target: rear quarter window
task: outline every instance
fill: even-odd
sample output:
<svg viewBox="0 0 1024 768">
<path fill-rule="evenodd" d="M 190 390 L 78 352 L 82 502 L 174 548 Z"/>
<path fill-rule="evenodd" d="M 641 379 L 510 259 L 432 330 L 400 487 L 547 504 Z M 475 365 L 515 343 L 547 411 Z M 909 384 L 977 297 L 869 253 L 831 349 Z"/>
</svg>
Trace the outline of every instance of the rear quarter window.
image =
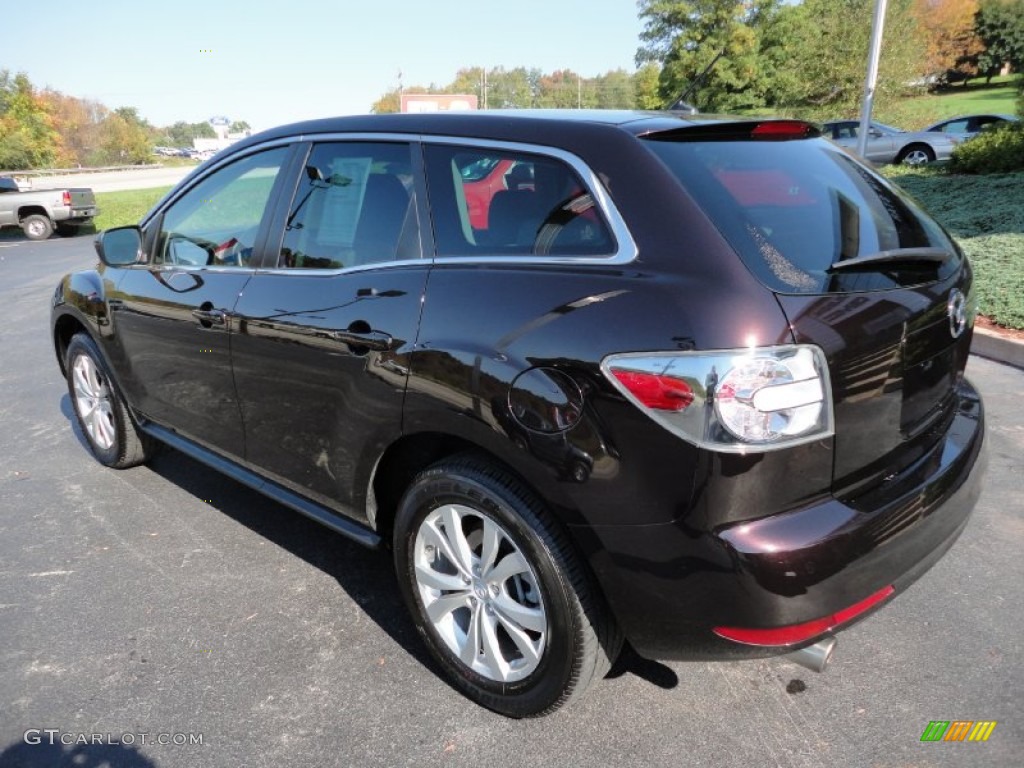
<svg viewBox="0 0 1024 768">
<path fill-rule="evenodd" d="M 503 256 L 610 256 L 616 253 L 616 242 L 591 192 L 573 169 L 560 159 L 544 155 L 493 148 L 452 145 L 426 145 L 425 150 L 428 183 L 438 256 L 444 257 Z"/>
<path fill-rule="evenodd" d="M 649 137 L 642 143 L 659 157 L 702 208 L 756 276 L 770 289 L 783 293 L 825 293 L 888 289 L 945 278 L 959 267 L 959 253 L 949 236 L 907 195 L 841 149 L 822 139 L 779 141 L 732 140 L 720 141 L 684 141 L 675 133 L 670 141 Z M 870 270 L 829 272 L 834 263 L 882 252 L 910 248 L 941 248 L 955 255 L 944 263 L 878 265 Z"/>
</svg>

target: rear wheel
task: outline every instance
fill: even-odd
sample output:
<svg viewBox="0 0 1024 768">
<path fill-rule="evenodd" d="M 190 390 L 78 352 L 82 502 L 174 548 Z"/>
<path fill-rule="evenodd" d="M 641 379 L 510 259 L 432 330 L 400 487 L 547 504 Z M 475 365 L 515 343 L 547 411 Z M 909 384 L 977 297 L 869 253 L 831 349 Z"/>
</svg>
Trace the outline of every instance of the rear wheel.
<svg viewBox="0 0 1024 768">
<path fill-rule="evenodd" d="M 401 501 L 395 524 L 395 562 L 403 595 L 423 639 L 457 688 L 481 705 L 513 718 L 551 713 L 605 674 L 621 648 L 621 637 L 566 537 L 536 498 L 523 485 L 503 471 L 470 456 L 442 462 L 419 474 Z"/>
<path fill-rule="evenodd" d="M 32 214 L 24 218 L 21 223 L 22 228 L 26 237 L 31 240 L 44 240 L 50 237 L 53 231 L 53 224 L 47 216 L 40 214 Z"/>
<path fill-rule="evenodd" d="M 104 362 L 93 340 L 84 333 L 77 333 L 68 345 L 66 360 L 67 379 L 69 394 L 78 423 L 93 454 L 104 465 L 116 468 L 126 468 L 143 463 L 152 452 L 152 441 L 138 430 L 120 394 L 112 382 Z"/>
<path fill-rule="evenodd" d="M 903 149 L 897 159 L 897 163 L 915 166 L 927 164 L 935 161 L 936 156 L 933 150 L 929 146 L 922 144 L 917 145 L 911 145 Z"/>
</svg>

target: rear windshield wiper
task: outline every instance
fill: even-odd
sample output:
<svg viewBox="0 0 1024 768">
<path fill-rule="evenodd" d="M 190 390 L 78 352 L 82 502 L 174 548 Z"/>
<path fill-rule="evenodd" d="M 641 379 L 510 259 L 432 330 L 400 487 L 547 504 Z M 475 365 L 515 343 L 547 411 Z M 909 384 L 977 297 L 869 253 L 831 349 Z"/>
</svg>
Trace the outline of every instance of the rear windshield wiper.
<svg viewBox="0 0 1024 768">
<path fill-rule="evenodd" d="M 946 249 L 927 247 L 917 247 L 915 248 L 904 248 L 881 251 L 871 254 L 838 261 L 830 265 L 828 272 L 836 272 L 880 265 L 920 265 L 931 264 L 938 265 L 943 264 L 953 258 L 953 253 Z"/>
</svg>

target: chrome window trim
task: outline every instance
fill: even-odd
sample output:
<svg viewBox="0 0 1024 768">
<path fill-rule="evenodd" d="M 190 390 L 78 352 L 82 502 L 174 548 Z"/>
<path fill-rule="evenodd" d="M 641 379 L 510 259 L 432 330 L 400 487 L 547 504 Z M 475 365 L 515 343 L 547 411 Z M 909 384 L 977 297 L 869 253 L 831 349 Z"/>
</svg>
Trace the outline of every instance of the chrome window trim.
<svg viewBox="0 0 1024 768">
<path fill-rule="evenodd" d="M 425 145 L 434 144 L 527 153 L 555 158 L 567 164 L 576 172 L 592 195 L 599 210 L 609 226 L 617 244 L 615 252 L 604 256 L 582 255 L 577 256 L 523 255 L 515 256 L 506 254 L 490 256 L 477 254 L 461 256 L 435 256 L 434 264 L 465 264 L 470 263 L 524 265 L 621 265 L 633 262 L 640 253 L 622 216 L 612 202 L 605 187 L 598 177 L 581 158 L 565 150 L 550 146 L 464 137 L 420 134 L 420 142 Z"/>
<path fill-rule="evenodd" d="M 329 276 L 370 270 L 428 264 L 445 265 L 463 265 L 467 264 L 541 266 L 589 265 L 614 266 L 632 263 L 639 256 L 639 250 L 625 222 L 599 178 L 583 160 L 571 152 L 552 146 L 468 137 L 417 133 L 371 132 L 326 132 L 322 133 L 303 133 L 269 139 L 223 158 L 214 163 L 190 180 L 189 187 L 167 193 L 175 196 L 161 199 L 153 211 L 162 210 L 175 201 L 186 191 L 208 175 L 225 166 L 255 153 L 280 146 L 304 142 L 368 141 L 431 144 L 527 153 L 555 158 L 569 165 L 579 176 L 590 193 L 614 236 L 617 246 L 615 253 L 603 256 L 583 255 L 575 256 L 511 255 L 507 254 L 452 256 L 425 255 L 422 259 L 394 261 L 334 269 L 308 269 L 279 267 L 255 268 L 256 274 L 305 274 L 311 276 Z M 142 226 L 151 219 L 148 215 Z M 188 269 L 204 269 L 200 266 Z"/>
<path fill-rule="evenodd" d="M 429 258 L 420 258 L 383 262 L 331 269 L 291 267 L 284 267 L 276 266 L 256 269 L 255 274 L 260 275 L 285 275 L 319 277 L 328 277 L 347 274 L 354 274 L 367 271 L 395 268 L 420 267 L 429 267 L 436 262 Z"/>
</svg>

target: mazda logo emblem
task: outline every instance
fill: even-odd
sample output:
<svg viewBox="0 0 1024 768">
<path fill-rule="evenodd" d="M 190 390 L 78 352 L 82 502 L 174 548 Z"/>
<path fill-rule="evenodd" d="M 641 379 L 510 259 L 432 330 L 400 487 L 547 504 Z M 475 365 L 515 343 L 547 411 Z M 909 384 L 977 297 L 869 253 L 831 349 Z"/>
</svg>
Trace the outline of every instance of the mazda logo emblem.
<svg viewBox="0 0 1024 768">
<path fill-rule="evenodd" d="M 947 312 L 949 319 L 950 332 L 953 338 L 957 338 L 961 336 L 965 329 L 967 324 L 967 301 L 963 292 L 955 288 L 950 293 L 947 308 Z"/>
</svg>

